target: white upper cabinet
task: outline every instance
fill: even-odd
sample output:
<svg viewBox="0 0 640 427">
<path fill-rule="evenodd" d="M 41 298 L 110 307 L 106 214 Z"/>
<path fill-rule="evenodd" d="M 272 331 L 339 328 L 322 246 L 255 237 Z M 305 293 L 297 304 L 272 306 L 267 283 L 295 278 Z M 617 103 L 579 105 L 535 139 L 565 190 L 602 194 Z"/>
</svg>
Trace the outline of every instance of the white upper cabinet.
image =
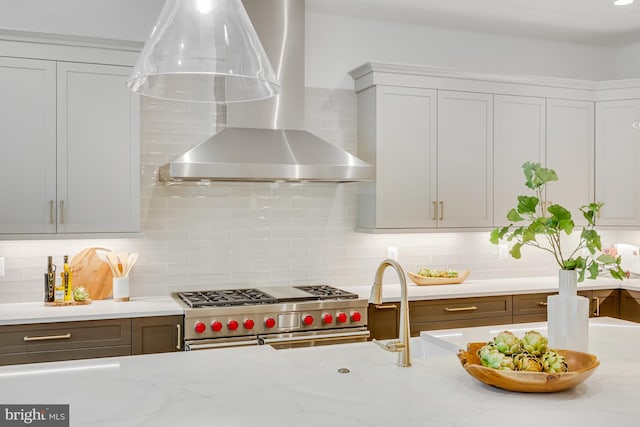
<svg viewBox="0 0 640 427">
<path fill-rule="evenodd" d="M 0 157 L 0 185 L 3 201 L 0 205 L 0 232 L 5 238 L 13 236 L 41 236 L 61 234 L 122 233 L 139 232 L 139 100 L 125 86 L 130 67 L 12 58 L 0 58 L 0 135 L 3 153 Z"/>
<path fill-rule="evenodd" d="M 139 98 L 125 86 L 130 71 L 129 67 L 71 63 L 60 62 L 58 66 L 58 169 L 58 232 L 70 233 L 139 232 Z"/>
<path fill-rule="evenodd" d="M 493 94 L 438 90 L 437 171 L 437 210 L 438 226 L 447 228 L 482 227 L 491 227 L 493 219 Z"/>
<path fill-rule="evenodd" d="M 539 77 L 498 76 L 419 66 L 373 63 L 366 63 L 350 72 L 358 95 L 359 143 L 358 155 L 376 167 L 375 182 L 360 185 L 358 230 L 375 232 L 397 232 L 443 230 L 487 230 L 491 227 L 509 225 L 506 216 L 509 210 L 517 206 L 517 195 L 532 194 L 526 187 L 522 166 L 527 161 L 539 163 L 558 172 L 559 181 L 548 186 L 542 205 L 559 204 L 570 210 L 577 226 L 587 224 L 579 208 L 595 201 L 604 202 L 598 225 L 640 227 L 640 131 L 630 126 L 640 119 L 640 80 L 597 82 Z"/>
<path fill-rule="evenodd" d="M 527 161 L 545 164 L 546 103 L 544 98 L 506 95 L 494 95 L 494 138 L 493 155 L 494 179 L 493 183 L 494 193 L 494 226 L 504 226 L 509 224 L 506 216 L 510 209 L 515 208 L 518 203 L 517 197 L 529 191 L 524 185 L 525 181 L 522 166 Z"/>
<path fill-rule="evenodd" d="M 0 233 L 55 233 L 56 171 L 56 62 L 11 58 L 0 58 L 0 142 L 1 150 L 0 161 L 0 194 L 2 198 L 0 205 Z"/>
<path fill-rule="evenodd" d="M 601 101 L 596 104 L 596 176 L 595 199 L 605 204 L 601 210 L 601 215 L 597 220 L 598 225 L 625 226 L 640 226 L 640 130 L 633 128 L 632 124 L 640 119 L 640 99 L 615 101 Z"/>
<path fill-rule="evenodd" d="M 579 209 L 580 206 L 588 204 L 594 201 L 594 103 L 587 101 L 579 101 L 552 99 L 547 99 L 547 122 L 546 165 L 558 174 L 559 180 L 548 186 L 547 205 L 557 203 L 570 210 L 572 217 L 577 225 L 586 225 L 586 220 Z"/>
<path fill-rule="evenodd" d="M 376 172 L 375 183 L 361 184 L 359 199 L 359 227 L 363 229 L 389 229 L 428 228 L 437 226 L 431 206 L 436 197 L 436 90 L 397 87 L 375 86 L 359 94 L 359 157 L 375 166 Z"/>
</svg>

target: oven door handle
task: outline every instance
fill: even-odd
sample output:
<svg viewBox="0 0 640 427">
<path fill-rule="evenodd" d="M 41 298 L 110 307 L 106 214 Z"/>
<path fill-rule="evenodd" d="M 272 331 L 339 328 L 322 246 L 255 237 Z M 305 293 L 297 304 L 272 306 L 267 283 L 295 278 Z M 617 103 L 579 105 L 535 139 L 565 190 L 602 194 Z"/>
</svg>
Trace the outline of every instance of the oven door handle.
<svg viewBox="0 0 640 427">
<path fill-rule="evenodd" d="M 370 331 L 364 330 L 365 331 L 346 332 L 336 333 L 314 334 L 291 336 L 271 337 L 262 335 L 260 338 L 261 343 L 268 345 L 273 344 L 291 342 L 297 342 L 299 343 L 349 339 L 354 337 L 358 338 L 361 337 L 368 338 L 370 335 Z"/>
<path fill-rule="evenodd" d="M 207 343 L 185 342 L 185 350 L 200 350 L 205 349 L 224 348 L 228 347 L 251 346 L 258 345 L 257 340 L 253 339 L 252 340 L 234 341 L 224 341 L 212 343 L 211 342 Z"/>
</svg>

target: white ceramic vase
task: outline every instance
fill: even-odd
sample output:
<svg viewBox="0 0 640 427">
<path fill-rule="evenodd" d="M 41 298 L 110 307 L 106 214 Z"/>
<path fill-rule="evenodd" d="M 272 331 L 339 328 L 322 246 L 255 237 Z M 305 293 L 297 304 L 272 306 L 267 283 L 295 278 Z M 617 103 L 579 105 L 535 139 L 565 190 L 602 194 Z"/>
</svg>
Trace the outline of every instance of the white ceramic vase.
<svg viewBox="0 0 640 427">
<path fill-rule="evenodd" d="M 548 333 L 549 347 L 557 349 L 565 349 L 588 352 L 589 299 L 577 295 L 577 272 L 573 270 L 559 270 L 559 294 L 547 297 Z"/>
</svg>

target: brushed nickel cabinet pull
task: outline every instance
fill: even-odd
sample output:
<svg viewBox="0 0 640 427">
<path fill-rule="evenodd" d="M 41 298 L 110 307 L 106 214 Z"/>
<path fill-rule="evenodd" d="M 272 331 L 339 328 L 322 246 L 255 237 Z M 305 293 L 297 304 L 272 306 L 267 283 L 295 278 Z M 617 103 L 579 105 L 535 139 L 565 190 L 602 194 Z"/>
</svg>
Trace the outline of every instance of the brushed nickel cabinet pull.
<svg viewBox="0 0 640 427">
<path fill-rule="evenodd" d="M 375 305 L 375 309 L 379 310 L 392 309 L 396 309 L 398 305 L 394 304 L 384 304 L 382 305 Z"/>
<path fill-rule="evenodd" d="M 432 220 L 435 221 L 437 217 L 437 202 L 435 201 L 432 202 L 433 208 L 433 213 Z"/>
<path fill-rule="evenodd" d="M 181 343 L 182 339 L 181 334 L 181 326 L 180 324 L 176 324 L 177 330 L 177 344 L 176 349 L 179 350 L 181 349 Z"/>
<path fill-rule="evenodd" d="M 71 333 L 67 333 L 62 335 L 39 336 L 35 337 L 26 336 L 22 339 L 26 342 L 31 341 L 40 341 L 53 340 L 66 339 L 70 339 L 71 337 Z"/>
<path fill-rule="evenodd" d="M 539 301 L 538 304 L 538 306 L 543 307 L 545 307 L 549 304 L 548 303 L 543 301 Z"/>
<path fill-rule="evenodd" d="M 64 224 L 64 202 L 62 199 L 60 202 L 60 224 Z"/>
<path fill-rule="evenodd" d="M 476 306 L 467 306 L 469 307 L 464 307 L 452 308 L 446 307 L 445 310 L 447 312 L 454 312 L 469 311 L 473 311 L 478 309 L 478 307 Z"/>
<path fill-rule="evenodd" d="M 54 224 L 54 202 L 55 201 L 51 200 L 49 202 L 50 224 Z"/>
<path fill-rule="evenodd" d="M 600 317 L 600 298 L 598 297 L 593 297 L 594 302 L 595 300 L 596 306 L 594 314 L 595 317 Z"/>
<path fill-rule="evenodd" d="M 444 202 L 442 201 L 440 201 L 440 215 L 439 220 L 443 220 L 444 218 Z"/>
</svg>

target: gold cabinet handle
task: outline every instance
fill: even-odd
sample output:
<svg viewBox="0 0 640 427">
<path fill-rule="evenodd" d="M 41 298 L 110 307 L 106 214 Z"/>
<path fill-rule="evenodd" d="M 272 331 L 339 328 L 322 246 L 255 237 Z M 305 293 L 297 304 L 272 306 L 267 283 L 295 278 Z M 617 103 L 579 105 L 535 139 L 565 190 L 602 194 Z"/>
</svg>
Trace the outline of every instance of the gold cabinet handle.
<svg viewBox="0 0 640 427">
<path fill-rule="evenodd" d="M 548 303 L 543 301 L 539 301 L 538 304 L 538 306 L 543 307 L 549 306 L 548 305 Z"/>
<path fill-rule="evenodd" d="M 60 224 L 64 224 L 64 202 L 62 199 L 60 202 Z"/>
<path fill-rule="evenodd" d="M 50 224 L 54 224 L 54 202 L 55 201 L 51 200 L 49 202 Z"/>
<path fill-rule="evenodd" d="M 595 317 L 599 317 L 600 315 L 600 298 L 598 297 L 593 297 L 594 302 L 595 300 L 596 306 L 594 314 Z"/>
<path fill-rule="evenodd" d="M 437 202 L 435 201 L 432 202 L 433 208 L 433 213 L 432 220 L 435 221 L 437 217 Z"/>
<path fill-rule="evenodd" d="M 440 215 L 439 220 L 443 220 L 444 218 L 444 202 L 442 201 L 440 201 Z"/>
<path fill-rule="evenodd" d="M 180 324 L 176 324 L 177 330 L 177 342 L 176 349 L 179 350 L 181 349 L 182 339 L 181 329 L 181 325 Z"/>
<path fill-rule="evenodd" d="M 40 341 L 53 340 L 66 339 L 70 339 L 71 337 L 71 333 L 67 333 L 62 335 L 39 336 L 35 337 L 26 336 L 22 339 L 26 342 L 31 341 Z"/>
<path fill-rule="evenodd" d="M 374 305 L 375 309 L 380 310 L 392 309 L 396 309 L 398 305 L 394 304 L 384 304 L 382 305 Z"/>
<path fill-rule="evenodd" d="M 476 306 L 470 306 L 466 307 L 462 307 L 452 308 L 446 307 L 445 310 L 447 312 L 454 312 L 469 311 L 473 311 L 478 309 L 478 307 Z"/>
</svg>

